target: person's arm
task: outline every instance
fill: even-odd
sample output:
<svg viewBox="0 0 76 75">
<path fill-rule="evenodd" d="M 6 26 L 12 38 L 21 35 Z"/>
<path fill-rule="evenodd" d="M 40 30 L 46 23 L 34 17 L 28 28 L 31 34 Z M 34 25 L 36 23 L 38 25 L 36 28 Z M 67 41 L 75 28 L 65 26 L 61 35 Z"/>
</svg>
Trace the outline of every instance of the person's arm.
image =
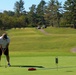
<svg viewBox="0 0 76 75">
<path fill-rule="evenodd" d="M 9 42 L 6 46 L 7 49 L 9 45 Z"/>
<path fill-rule="evenodd" d="M 2 47 L 0 43 L 0 45 L 0 50 Z"/>
<path fill-rule="evenodd" d="M 2 46 L 2 42 L 0 38 L 0 48 L 2 51 L 3 53 Z"/>
<path fill-rule="evenodd" d="M 10 43 L 10 40 L 8 36 L 7 42 L 8 42 L 6 46 L 7 49 Z"/>
<path fill-rule="evenodd" d="M 3 51 L 2 46 L 0 43 L 0 48 L 2 51 L 2 53 L 4 53 L 4 49 Z"/>
<path fill-rule="evenodd" d="M 1 42 L 2 44 L 1 38 L 0 41 L 0 48 L 2 48 Z"/>
</svg>

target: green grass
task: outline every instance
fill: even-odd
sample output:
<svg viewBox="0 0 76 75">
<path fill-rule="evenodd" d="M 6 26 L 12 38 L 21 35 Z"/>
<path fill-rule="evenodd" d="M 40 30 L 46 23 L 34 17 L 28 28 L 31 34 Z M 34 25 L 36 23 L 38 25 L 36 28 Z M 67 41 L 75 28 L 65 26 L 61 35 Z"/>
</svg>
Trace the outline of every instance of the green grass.
<svg viewBox="0 0 76 75">
<path fill-rule="evenodd" d="M 41 55 L 39 54 L 43 55 L 42 54 L 46 55 L 50 54 L 48 55 L 57 55 L 55 54 L 60 55 L 75 55 L 75 54 L 71 52 L 71 49 L 76 47 L 76 41 L 75 43 L 76 38 L 76 34 L 75 36 L 76 31 L 75 29 L 67 28 L 54 28 L 50 27 L 52 28 L 48 28 L 44 30 L 50 34 L 47 35 L 44 33 L 34 28 L 17 29 L 12 29 L 7 31 L 7 32 L 11 39 L 10 47 L 10 51 L 11 53 L 14 52 L 18 52 L 25 53 L 25 54 L 22 55 L 29 55 L 27 54 L 26 53 L 33 53 L 35 52 L 34 56 L 37 52 L 37 56 L 38 54 Z"/>
<path fill-rule="evenodd" d="M 48 75 L 46 74 L 51 75 L 51 74 L 54 75 L 76 75 L 76 64 L 75 66 L 76 62 L 75 59 L 76 61 L 76 57 L 74 56 L 68 56 L 70 57 L 66 56 L 60 56 L 58 57 L 59 61 L 58 65 L 58 69 L 57 70 L 57 65 L 55 63 L 55 56 L 43 56 L 45 57 L 40 56 L 38 57 L 11 57 L 11 64 L 16 66 L 17 65 L 21 65 L 25 66 L 23 65 L 28 66 L 36 66 L 35 68 L 38 70 L 34 71 L 28 71 L 28 68 L 30 67 L 9 67 L 5 68 L 4 63 L 2 63 L 3 66 L 4 67 L 0 67 L 0 75 Z M 37 66 L 41 66 L 44 68 L 38 68 Z M 2 62 L 4 61 L 4 58 L 2 58 Z"/>
<path fill-rule="evenodd" d="M 50 27 L 46 29 L 44 29 L 48 34 L 43 33 L 45 32 L 41 32 L 41 31 L 34 28 L 16 29 L 7 30 L 7 32 L 11 40 L 10 46 L 9 47 L 10 51 L 10 55 L 11 65 L 15 65 L 16 66 L 16 65 L 31 66 L 36 66 L 35 68 L 38 70 L 35 71 L 28 71 L 28 69 L 29 67 L 9 67 L 5 68 L 5 60 L 4 56 L 2 56 L 2 60 L 1 63 L 2 67 L 0 67 L 0 75 L 76 75 L 76 53 L 72 53 L 71 50 L 71 49 L 76 47 L 76 40 L 75 42 L 76 38 L 76 31 L 75 29 L 67 28 L 54 28 Z M 58 69 L 57 70 L 57 65 L 55 63 L 55 58 L 58 57 L 59 61 L 58 65 Z M 40 66 L 45 67 L 43 68 L 38 68 L 37 66 Z"/>
<path fill-rule="evenodd" d="M 58 28 L 50 27 L 44 30 L 47 32 L 53 34 L 76 34 L 76 29 L 70 28 Z"/>
</svg>

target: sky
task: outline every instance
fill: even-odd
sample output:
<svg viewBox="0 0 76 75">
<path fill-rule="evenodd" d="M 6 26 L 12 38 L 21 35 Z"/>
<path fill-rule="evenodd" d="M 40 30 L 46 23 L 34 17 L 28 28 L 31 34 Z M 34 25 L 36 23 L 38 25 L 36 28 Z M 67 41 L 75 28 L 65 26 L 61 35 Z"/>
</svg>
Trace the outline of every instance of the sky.
<svg viewBox="0 0 76 75">
<path fill-rule="evenodd" d="M 15 2 L 20 0 L 0 0 L 0 12 L 4 11 L 5 10 L 10 11 L 8 10 L 14 11 L 14 4 L 17 3 Z M 33 4 L 38 5 L 39 4 L 41 0 L 23 0 L 25 4 L 24 5 L 25 10 L 28 11 L 29 11 L 29 7 L 33 6 L 31 5 Z M 60 2 L 61 2 L 63 5 L 66 0 L 57 0 Z M 51 0 L 46 0 L 44 1 L 48 3 L 50 1 Z"/>
</svg>

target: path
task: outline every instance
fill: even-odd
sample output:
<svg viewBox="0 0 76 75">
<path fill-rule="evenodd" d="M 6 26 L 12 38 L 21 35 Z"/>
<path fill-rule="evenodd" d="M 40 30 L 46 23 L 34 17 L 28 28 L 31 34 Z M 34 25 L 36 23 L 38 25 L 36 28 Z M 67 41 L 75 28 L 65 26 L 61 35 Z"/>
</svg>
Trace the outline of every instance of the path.
<svg viewBox="0 0 76 75">
<path fill-rule="evenodd" d="M 45 31 L 43 30 L 45 29 L 39 29 L 40 31 L 46 35 L 49 35 L 49 33 Z"/>
</svg>

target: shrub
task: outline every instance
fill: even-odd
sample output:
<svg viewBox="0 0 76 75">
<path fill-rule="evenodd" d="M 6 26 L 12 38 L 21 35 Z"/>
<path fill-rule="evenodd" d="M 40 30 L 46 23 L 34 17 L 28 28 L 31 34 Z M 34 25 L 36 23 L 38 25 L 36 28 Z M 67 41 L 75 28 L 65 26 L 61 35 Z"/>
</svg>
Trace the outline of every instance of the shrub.
<svg viewBox="0 0 76 75">
<path fill-rule="evenodd" d="M 4 30 L 0 30 L 0 37 L 5 31 Z"/>
</svg>

